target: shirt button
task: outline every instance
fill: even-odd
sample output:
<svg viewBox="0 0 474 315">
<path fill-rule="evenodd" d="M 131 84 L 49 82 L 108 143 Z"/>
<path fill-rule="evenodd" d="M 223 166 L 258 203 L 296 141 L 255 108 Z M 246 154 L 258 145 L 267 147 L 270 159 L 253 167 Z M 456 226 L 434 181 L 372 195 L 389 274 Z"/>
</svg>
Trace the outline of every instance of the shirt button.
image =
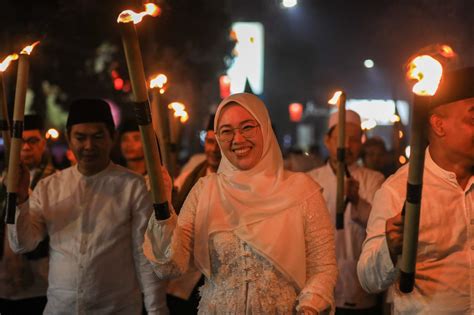
<svg viewBox="0 0 474 315">
<path fill-rule="evenodd" d="M 474 225 L 474 219 L 471 219 L 470 224 L 473 225 Z"/>
</svg>

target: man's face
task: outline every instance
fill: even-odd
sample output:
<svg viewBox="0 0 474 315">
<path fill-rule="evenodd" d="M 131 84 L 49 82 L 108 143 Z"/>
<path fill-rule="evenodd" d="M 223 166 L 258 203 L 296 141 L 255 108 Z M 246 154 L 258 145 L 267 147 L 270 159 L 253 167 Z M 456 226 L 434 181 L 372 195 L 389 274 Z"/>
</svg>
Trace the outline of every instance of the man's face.
<svg viewBox="0 0 474 315">
<path fill-rule="evenodd" d="M 360 126 L 353 123 L 346 123 L 346 135 L 345 139 L 346 157 L 346 163 L 349 165 L 355 162 L 358 158 L 360 154 L 362 143 L 361 144 L 362 132 Z M 337 159 L 337 149 L 338 135 L 339 131 L 338 132 L 337 124 L 329 135 L 326 135 L 324 142 L 329 152 L 329 157 L 332 163 L 336 163 Z"/>
<path fill-rule="evenodd" d="M 39 129 L 33 130 L 25 130 L 22 135 L 23 143 L 20 155 L 22 163 L 23 163 L 30 169 L 36 168 L 40 165 L 42 157 L 46 147 L 46 142 L 41 133 Z"/>
<path fill-rule="evenodd" d="M 121 152 L 126 161 L 138 161 L 144 159 L 144 154 L 143 147 L 141 139 L 140 131 L 130 131 L 122 134 L 120 140 L 120 144 Z"/>
<path fill-rule="evenodd" d="M 460 161 L 465 161 L 474 165 L 474 98 L 464 100 L 441 106 L 434 111 L 441 118 L 442 128 L 442 134 L 436 138 L 436 141 L 441 141 L 442 146 L 449 155 Z"/>
<path fill-rule="evenodd" d="M 113 139 L 104 123 L 80 123 L 72 126 L 68 138 L 69 145 L 77 160 L 79 171 L 83 174 L 88 176 L 96 174 L 106 168 L 110 160 L 109 156 L 113 145 Z"/>
<path fill-rule="evenodd" d="M 369 145 L 371 146 L 367 146 L 364 150 L 365 151 L 364 158 L 364 163 L 365 167 L 375 170 L 380 171 L 382 171 L 384 167 L 385 163 L 385 152 L 381 146 L 375 145 Z"/>
<path fill-rule="evenodd" d="M 208 130 L 206 136 L 204 146 L 204 151 L 206 155 L 206 159 L 209 166 L 215 171 L 217 171 L 221 158 L 221 153 L 216 139 L 215 132 L 212 130 Z"/>
</svg>

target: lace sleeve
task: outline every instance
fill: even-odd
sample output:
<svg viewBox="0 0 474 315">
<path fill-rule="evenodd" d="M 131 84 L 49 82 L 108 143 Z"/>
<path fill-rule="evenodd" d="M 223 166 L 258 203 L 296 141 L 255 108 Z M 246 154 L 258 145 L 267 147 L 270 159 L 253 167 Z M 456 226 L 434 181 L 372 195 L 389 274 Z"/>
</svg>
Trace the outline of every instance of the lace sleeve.
<svg viewBox="0 0 474 315">
<path fill-rule="evenodd" d="M 334 300 L 334 290 L 337 278 L 337 267 L 335 253 L 334 228 L 331 222 L 327 208 L 321 193 L 319 191 L 305 201 L 303 206 L 305 219 L 305 236 L 306 254 L 307 276 L 306 283 L 298 298 L 298 302 L 297 310 L 304 306 L 316 309 L 319 313 L 331 307 L 332 313 L 335 309 Z"/>
<path fill-rule="evenodd" d="M 154 216 L 150 218 L 144 241 L 144 253 L 153 266 L 155 273 L 162 279 L 167 279 L 179 277 L 188 270 L 192 255 L 194 239 L 194 229 L 195 213 L 200 193 L 202 189 L 201 181 L 199 181 L 191 190 L 178 216 L 173 212 L 171 218 L 161 221 L 157 221 Z"/>
</svg>

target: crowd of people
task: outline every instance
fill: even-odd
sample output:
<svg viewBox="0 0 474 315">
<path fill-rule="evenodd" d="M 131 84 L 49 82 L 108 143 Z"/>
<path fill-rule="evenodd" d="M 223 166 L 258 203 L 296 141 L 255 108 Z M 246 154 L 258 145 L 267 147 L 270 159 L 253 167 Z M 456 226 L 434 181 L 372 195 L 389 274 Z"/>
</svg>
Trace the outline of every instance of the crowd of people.
<svg viewBox="0 0 474 315">
<path fill-rule="evenodd" d="M 404 217 L 402 211 L 407 195 L 406 191 L 409 163 L 393 173 L 382 161 L 387 152 L 384 142 L 377 138 L 363 140 L 360 115 L 350 109 L 345 114 L 345 206 L 342 227 L 335 228 L 336 211 L 339 123 L 337 111 L 330 115 L 324 141 L 329 156 L 325 161 L 316 155 L 298 168 L 298 151 L 286 162 L 273 130 L 267 107 L 257 96 L 247 93 L 234 94 L 224 99 L 209 119 L 204 142 L 204 153 L 190 159 L 177 178 L 172 178 L 163 166 L 162 171 L 169 202 L 170 218 L 161 220 L 154 217 L 140 132 L 135 121 L 126 121 L 116 129 L 108 103 L 101 99 L 77 99 L 70 104 L 66 132 L 73 166 L 60 170 L 54 168 L 47 150 L 43 123 L 37 115 L 25 115 L 15 225 L 0 224 L 0 314 L 369 314 L 472 314 L 474 310 L 473 280 L 474 244 L 473 174 L 474 160 L 474 70 L 471 66 L 446 73 L 429 107 L 426 124 L 428 143 L 424 164 L 421 211 L 414 291 L 402 294 L 397 285 L 400 275 L 399 260 L 403 244 Z M 116 140 L 120 144 L 123 166 L 111 161 L 110 154 Z M 6 194 L 3 186 L 1 193 L 3 201 Z"/>
</svg>

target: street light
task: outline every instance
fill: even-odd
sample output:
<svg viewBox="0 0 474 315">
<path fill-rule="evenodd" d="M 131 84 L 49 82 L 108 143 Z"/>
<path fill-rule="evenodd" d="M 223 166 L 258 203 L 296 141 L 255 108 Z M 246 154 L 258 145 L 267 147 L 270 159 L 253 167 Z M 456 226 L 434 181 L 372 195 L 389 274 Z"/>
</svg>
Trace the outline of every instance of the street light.
<svg viewBox="0 0 474 315">
<path fill-rule="evenodd" d="M 374 67 L 374 61 L 370 59 L 366 59 L 364 62 L 364 65 L 366 68 L 370 68 L 369 69 Z"/>
<path fill-rule="evenodd" d="M 288 8 L 289 8 L 293 7 L 297 5 L 297 0 L 282 0 L 282 3 L 283 7 Z"/>
</svg>

